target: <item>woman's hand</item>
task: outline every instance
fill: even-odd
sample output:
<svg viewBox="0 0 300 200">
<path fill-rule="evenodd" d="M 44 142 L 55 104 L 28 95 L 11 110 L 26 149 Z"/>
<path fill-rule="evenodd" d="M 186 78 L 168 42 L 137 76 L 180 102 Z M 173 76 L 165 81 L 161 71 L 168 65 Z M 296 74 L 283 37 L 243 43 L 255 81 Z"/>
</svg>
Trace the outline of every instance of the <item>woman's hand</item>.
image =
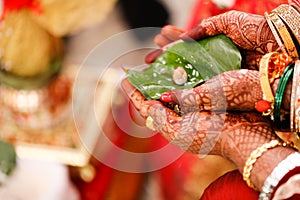
<svg viewBox="0 0 300 200">
<path fill-rule="evenodd" d="M 252 151 L 263 144 L 276 138 L 271 126 L 267 120 L 257 113 L 247 113 L 211 112 L 204 111 L 192 112 L 180 116 L 170 109 L 164 106 L 161 102 L 152 100 L 146 100 L 138 90 L 136 89 L 125 79 L 122 83 L 123 88 L 129 97 L 135 107 L 145 119 L 149 117 L 153 120 L 152 124 L 156 131 L 160 132 L 166 139 L 176 145 L 180 146 L 183 150 L 197 154 L 214 154 L 223 156 L 232 161 L 237 165 L 238 169 L 242 172 L 246 160 Z M 276 151 L 282 152 L 277 155 L 273 155 L 266 156 L 264 161 L 257 162 L 253 170 L 254 174 L 251 178 L 252 182 L 260 189 L 265 179 L 271 172 L 274 167 L 281 161 L 283 156 L 290 154 L 292 150 L 287 148 L 278 147 Z M 263 173 L 255 173 L 255 171 L 263 171 Z"/>
<path fill-rule="evenodd" d="M 211 110 L 216 111 L 234 110 L 243 111 L 254 111 L 256 102 L 262 99 L 263 95 L 262 90 L 260 84 L 259 71 L 242 69 L 241 70 L 237 70 L 225 72 L 210 79 L 201 85 L 194 88 L 181 90 L 175 90 L 167 92 L 163 94 L 161 99 L 163 102 L 165 98 L 169 102 L 175 103 L 180 106 L 180 110 L 184 113 L 195 111 L 204 111 L 202 110 L 211 111 Z"/>
<path fill-rule="evenodd" d="M 204 83 L 194 88 L 189 89 L 177 90 L 166 92 L 160 97 L 162 101 L 179 105 L 181 113 L 200 111 L 256 111 L 256 103 L 264 98 L 260 82 L 259 71 L 242 69 L 240 70 L 235 70 L 222 73 L 208 80 Z M 283 96 L 283 108 L 288 111 L 290 108 L 290 103 L 291 81 L 289 81 Z M 273 94 L 276 93 L 279 78 L 277 78 L 272 85 Z"/>
<path fill-rule="evenodd" d="M 123 88 L 133 104 L 143 118 L 151 117 L 153 119 L 153 123 L 155 130 L 160 132 L 164 137 L 173 142 L 187 151 L 194 153 L 204 152 L 214 154 L 228 155 L 230 150 L 230 149 L 218 143 L 221 142 L 232 140 L 230 143 L 235 144 L 239 141 L 246 142 L 251 137 L 256 138 L 254 143 L 249 145 L 254 147 L 256 142 L 260 144 L 272 139 L 274 139 L 271 128 L 268 121 L 260 115 L 256 113 L 239 113 L 237 114 L 225 112 L 208 112 L 206 111 L 190 112 L 180 116 L 170 109 L 164 106 L 161 102 L 154 100 L 146 100 L 143 96 L 137 89 L 133 87 L 126 78 L 122 83 Z M 210 136 L 210 142 L 203 146 L 204 142 Z"/>
<path fill-rule="evenodd" d="M 170 25 L 162 28 L 161 33 L 154 38 L 154 42 L 159 46 L 162 47 L 169 43 L 179 39 L 190 40 L 199 40 L 209 36 L 212 36 L 220 34 L 224 34 L 232 40 L 239 48 L 244 56 L 245 68 L 257 69 L 258 63 L 262 55 L 268 52 L 276 51 L 279 47 L 268 25 L 264 16 L 245 13 L 246 12 L 234 11 L 230 11 L 219 15 L 203 19 L 199 22 L 197 26 L 190 30 L 185 32 L 182 30 Z M 154 55 L 150 53 L 146 58 L 147 63 L 154 60 L 156 54 Z"/>
</svg>

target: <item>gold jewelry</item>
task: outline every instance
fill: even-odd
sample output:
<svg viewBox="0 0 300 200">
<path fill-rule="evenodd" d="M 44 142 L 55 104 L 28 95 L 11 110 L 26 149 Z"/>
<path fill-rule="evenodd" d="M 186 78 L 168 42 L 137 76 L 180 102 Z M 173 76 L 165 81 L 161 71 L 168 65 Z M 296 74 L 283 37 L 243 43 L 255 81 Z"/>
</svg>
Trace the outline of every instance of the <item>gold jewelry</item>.
<svg viewBox="0 0 300 200">
<path fill-rule="evenodd" d="M 153 122 L 153 118 L 150 116 L 148 116 L 146 120 L 146 125 L 150 130 L 155 131 L 154 125 Z"/>
<path fill-rule="evenodd" d="M 293 1 L 289 1 L 288 4 L 292 5 L 296 10 L 300 11 L 300 4 L 299 0 L 295 0 Z"/>
<path fill-rule="evenodd" d="M 300 139 L 299 135 L 300 131 L 300 62 L 298 59 L 295 63 L 294 70 L 292 86 L 290 105 L 290 131 L 288 132 L 275 132 L 277 135 L 279 137 L 285 142 L 299 151 L 300 151 Z"/>
<path fill-rule="evenodd" d="M 264 144 L 253 151 L 251 153 L 245 164 L 243 171 L 243 178 L 245 182 L 246 180 L 247 185 L 252 188 L 256 190 L 255 186 L 251 183 L 250 178 L 251 172 L 255 163 L 259 157 L 261 157 L 263 153 L 267 151 L 267 150 L 275 147 L 281 145 L 281 143 L 277 140 L 272 140 L 269 142 Z"/>
<path fill-rule="evenodd" d="M 300 11 L 299 4 L 298 6 L 299 2 L 298 3 L 297 5 L 297 2 L 289 2 L 289 5 L 293 6 L 294 9 L 296 9 L 296 11 L 300 12 Z"/>
<path fill-rule="evenodd" d="M 279 46 L 279 48 L 283 51 L 281 52 L 287 53 L 286 49 L 279 35 L 278 34 L 277 30 L 276 30 L 274 25 L 271 21 L 269 16 L 267 12 L 265 12 L 264 15 L 266 19 L 266 21 L 270 28 L 273 35 L 274 36 L 276 41 Z"/>
<path fill-rule="evenodd" d="M 298 46 L 300 43 L 300 34 L 299 29 L 300 19 L 300 15 L 299 13 L 294 7 L 287 4 L 282 4 L 273 10 L 273 12 L 278 14 L 278 15 L 287 25 L 290 29 L 293 34 L 296 38 L 298 42 Z"/>
<path fill-rule="evenodd" d="M 270 19 L 273 23 L 282 39 L 285 47 L 286 47 L 288 54 L 294 59 L 298 59 L 299 56 L 298 55 L 296 47 L 292 38 L 286 26 L 280 17 L 275 12 L 271 12 L 269 15 Z"/>
<path fill-rule="evenodd" d="M 299 77 L 300 75 L 300 64 L 298 59 L 295 63 L 294 70 L 292 85 L 291 97 L 290 102 L 290 128 L 292 132 L 295 132 L 298 128 L 298 126 L 296 130 L 295 117 L 295 108 L 298 107 L 298 101 L 297 88 L 300 87 Z"/>
<path fill-rule="evenodd" d="M 263 94 L 264 95 L 263 99 L 271 103 L 271 107 L 273 107 L 274 100 L 274 96 L 269 82 L 269 75 L 268 71 L 270 59 L 272 56 L 280 54 L 277 52 L 270 52 L 272 53 L 268 53 L 263 56 L 260 61 L 259 73 L 260 77 L 260 83 Z M 272 109 L 270 111 L 262 113 L 264 114 L 262 115 L 267 115 L 271 114 L 272 110 Z"/>
</svg>

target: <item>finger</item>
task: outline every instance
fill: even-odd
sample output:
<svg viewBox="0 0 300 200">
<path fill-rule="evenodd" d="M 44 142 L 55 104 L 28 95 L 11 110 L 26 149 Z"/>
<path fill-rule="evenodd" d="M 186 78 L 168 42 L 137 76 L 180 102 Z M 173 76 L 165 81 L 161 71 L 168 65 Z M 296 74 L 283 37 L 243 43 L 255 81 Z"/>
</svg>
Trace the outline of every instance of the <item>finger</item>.
<svg viewBox="0 0 300 200">
<path fill-rule="evenodd" d="M 165 107 L 162 104 L 159 103 L 149 106 L 149 115 L 153 120 L 153 127 L 169 141 L 173 144 L 179 146 L 182 150 L 199 154 L 217 154 L 227 156 L 232 153 L 236 155 L 242 154 L 247 151 L 261 145 L 267 141 L 275 138 L 272 128 L 264 117 L 257 113 L 233 113 L 219 112 L 215 113 L 209 112 L 194 112 L 188 113 L 182 116 L 179 116 L 171 110 Z M 250 143 L 246 141 L 254 141 Z"/>
<path fill-rule="evenodd" d="M 162 47 L 172 42 L 171 40 L 170 40 L 165 36 L 161 34 L 159 34 L 155 36 L 153 40 L 155 44 L 159 46 L 160 47 Z"/>
<path fill-rule="evenodd" d="M 145 59 L 145 63 L 148 64 L 150 64 L 154 62 L 158 56 L 162 54 L 163 50 L 162 49 L 159 49 L 155 50 L 146 55 Z"/>
<path fill-rule="evenodd" d="M 262 91 L 260 86 L 259 73 L 258 71 L 241 69 L 243 70 L 237 70 L 226 72 L 214 77 L 203 84 L 197 87 L 190 89 L 180 90 L 176 90 L 165 93 L 160 97 L 161 101 L 170 103 L 174 103 L 179 105 L 180 109 L 183 113 L 195 111 L 208 110 L 206 111 L 216 110 L 237 110 L 244 111 L 255 110 L 255 105 L 257 101 L 261 100 L 262 96 Z"/>
<path fill-rule="evenodd" d="M 215 142 L 211 141 L 213 144 L 208 143 L 205 147 L 202 146 L 208 134 L 217 140 L 219 134 L 222 128 L 223 123 L 222 116 L 213 116 L 208 112 L 194 112 L 181 116 L 177 115 L 176 113 L 162 105 L 161 103 L 152 104 L 149 108 L 149 115 L 153 120 L 153 126 L 155 130 L 159 132 L 169 141 L 178 146 L 185 151 L 188 151 L 194 153 L 198 153 L 201 151 L 209 152 L 213 147 Z"/>
<path fill-rule="evenodd" d="M 171 43 L 173 41 L 171 40 L 170 40 L 165 36 L 161 34 L 159 34 L 154 37 L 154 43 L 160 47 L 163 47 Z M 156 50 L 155 50 L 151 52 L 145 56 L 145 63 L 150 64 L 154 62 L 158 56 L 162 54 L 163 53 L 163 49 L 158 49 Z"/>
<path fill-rule="evenodd" d="M 161 31 L 161 34 L 167 38 L 171 41 L 175 41 L 179 39 L 180 39 L 180 35 L 185 32 L 183 30 L 176 27 L 175 26 L 167 25 L 168 26 L 164 26 Z"/>
<path fill-rule="evenodd" d="M 145 118 L 148 117 L 149 113 L 148 109 L 150 108 L 148 107 L 155 104 L 159 102 L 158 101 L 152 100 L 148 100 L 143 96 L 141 92 L 134 87 L 128 80 L 129 79 L 124 79 L 123 81 L 122 79 L 121 85 L 123 89 L 129 98 L 135 108 L 140 114 L 141 116 Z"/>
<path fill-rule="evenodd" d="M 232 10 L 219 15 L 204 19 L 202 19 L 196 27 L 185 33 L 180 36 L 183 40 L 198 40 L 206 37 L 220 34 L 224 34 L 228 37 L 241 49 L 256 51 L 264 54 L 271 51 L 278 49 L 278 45 L 266 20 L 263 16 L 259 15 L 250 14 L 243 12 Z"/>
<path fill-rule="evenodd" d="M 225 32 L 226 31 L 225 24 L 227 22 L 222 21 L 223 16 L 224 18 L 224 14 L 220 14 L 222 15 L 218 15 L 208 18 L 202 19 L 195 27 L 188 31 L 180 35 L 180 39 L 187 40 L 185 41 L 194 40 L 199 40 L 207 37 L 217 35 Z"/>
<path fill-rule="evenodd" d="M 145 97 L 129 82 L 127 78 L 123 80 L 122 79 L 121 85 L 123 89 L 133 104 L 137 110 L 141 110 L 142 107 L 144 103 L 145 99 Z"/>
<path fill-rule="evenodd" d="M 180 39 L 180 36 L 184 31 L 174 26 L 169 25 L 162 27 L 161 33 L 155 36 L 154 39 L 154 43 L 161 47 L 163 47 L 171 43 L 172 42 L 177 40 Z M 158 49 L 151 52 L 147 55 L 146 54 L 145 61 L 148 65 L 149 64 L 155 61 L 155 60 L 163 51 L 162 49 Z"/>
</svg>

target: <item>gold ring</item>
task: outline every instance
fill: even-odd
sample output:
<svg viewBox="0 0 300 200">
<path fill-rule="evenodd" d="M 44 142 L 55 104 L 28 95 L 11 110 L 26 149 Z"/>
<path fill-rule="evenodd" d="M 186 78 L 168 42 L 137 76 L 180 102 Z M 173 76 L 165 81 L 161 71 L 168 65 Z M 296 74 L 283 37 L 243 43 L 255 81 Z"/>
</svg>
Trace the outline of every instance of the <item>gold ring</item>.
<svg viewBox="0 0 300 200">
<path fill-rule="evenodd" d="M 148 116 L 146 120 L 146 125 L 150 130 L 155 131 L 154 125 L 153 121 L 154 121 L 152 117 L 150 116 Z"/>
</svg>

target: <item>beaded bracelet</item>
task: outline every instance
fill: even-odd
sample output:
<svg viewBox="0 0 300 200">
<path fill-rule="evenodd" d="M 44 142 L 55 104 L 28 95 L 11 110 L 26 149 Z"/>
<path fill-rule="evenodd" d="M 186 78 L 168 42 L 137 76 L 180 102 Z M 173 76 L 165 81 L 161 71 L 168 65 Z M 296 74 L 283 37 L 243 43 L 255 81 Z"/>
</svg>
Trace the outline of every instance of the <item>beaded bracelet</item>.
<svg viewBox="0 0 300 200">
<path fill-rule="evenodd" d="M 245 182 L 246 180 L 247 185 L 252 188 L 256 190 L 257 190 L 253 184 L 251 183 L 250 178 L 251 172 L 253 168 L 253 166 L 259 157 L 261 157 L 263 153 L 267 151 L 267 150 L 275 147 L 281 145 L 281 143 L 277 140 L 272 140 L 269 142 L 264 144 L 253 151 L 251 153 L 245 164 L 243 171 L 243 178 Z"/>
<path fill-rule="evenodd" d="M 276 127 L 281 129 L 287 127 L 283 127 L 283 123 L 281 119 L 281 108 L 283 97 L 287 83 L 293 74 L 294 67 L 294 63 L 292 63 L 288 65 L 288 66 L 285 70 L 280 79 L 277 90 L 276 91 L 274 105 L 274 120 Z"/>
<path fill-rule="evenodd" d="M 270 197 L 273 191 L 274 187 L 276 187 L 278 183 L 288 172 L 296 167 L 300 166 L 300 155 L 298 152 L 294 152 L 296 153 L 291 154 L 282 161 L 275 167 L 271 173 L 267 178 L 264 183 L 263 188 L 262 186 L 261 192 L 259 196 L 259 200 L 269 200 Z"/>
</svg>

